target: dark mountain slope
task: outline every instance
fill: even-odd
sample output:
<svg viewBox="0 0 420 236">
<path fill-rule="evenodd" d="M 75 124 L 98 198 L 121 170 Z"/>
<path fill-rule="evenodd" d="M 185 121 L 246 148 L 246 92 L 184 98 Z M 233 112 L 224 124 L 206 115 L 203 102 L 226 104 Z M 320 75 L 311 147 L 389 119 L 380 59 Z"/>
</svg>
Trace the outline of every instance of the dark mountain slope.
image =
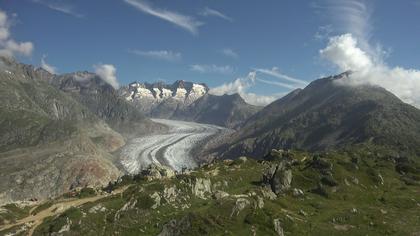
<svg viewBox="0 0 420 236">
<path fill-rule="evenodd" d="M 273 148 L 295 148 L 315 151 L 340 147 L 359 143 L 368 142 L 392 147 L 401 151 L 420 153 L 420 110 L 403 102 L 391 93 L 382 88 L 367 85 L 361 86 L 346 86 L 341 83 L 349 74 L 345 73 L 337 76 L 316 80 L 302 90 L 297 90 L 269 105 L 249 119 L 239 131 L 226 139 L 230 141 L 221 148 L 224 156 L 248 154 L 255 156 L 262 156 Z"/>
<path fill-rule="evenodd" d="M 137 109 L 124 99 L 118 95 L 118 91 L 95 74 L 87 72 L 78 72 L 74 73 L 56 76 L 50 80 L 51 84 L 70 95 L 86 107 L 100 118 L 104 120 L 114 129 L 129 136 L 149 133 L 160 129 L 164 129 L 164 127 L 151 121 L 147 118 Z"/>
<path fill-rule="evenodd" d="M 193 103 L 184 110 L 179 110 L 174 114 L 173 118 L 178 119 L 195 121 L 196 122 L 213 124 L 230 128 L 237 128 L 251 116 L 257 112 L 261 108 L 247 104 L 238 94 L 218 96 L 207 94 Z"/>
</svg>

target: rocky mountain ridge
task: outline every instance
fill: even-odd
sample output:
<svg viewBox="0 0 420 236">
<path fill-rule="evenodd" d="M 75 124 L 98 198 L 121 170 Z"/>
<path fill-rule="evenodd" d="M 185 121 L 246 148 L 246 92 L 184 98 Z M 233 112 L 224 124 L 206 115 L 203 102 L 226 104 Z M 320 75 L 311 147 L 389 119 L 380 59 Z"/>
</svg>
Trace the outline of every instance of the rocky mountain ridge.
<svg viewBox="0 0 420 236">
<path fill-rule="evenodd" d="M 261 108 L 246 103 L 238 94 L 218 96 L 210 94 L 208 86 L 203 83 L 196 83 L 179 80 L 171 84 L 166 84 L 162 82 L 152 83 L 144 83 L 134 82 L 120 89 L 120 95 L 130 102 L 145 115 L 149 117 L 156 118 L 172 119 L 197 122 L 218 125 L 230 128 L 237 128 L 246 121 L 249 117 Z"/>
<path fill-rule="evenodd" d="M 264 155 L 273 148 L 290 148 L 317 151 L 332 149 L 363 143 L 373 143 L 393 148 L 397 151 L 420 154 L 420 110 L 403 102 L 392 93 L 380 87 L 368 85 L 350 86 L 345 83 L 348 78 L 350 71 L 342 74 L 316 80 L 310 83 L 306 88 L 296 90 L 268 105 L 247 120 L 240 130 L 226 138 L 219 147 L 219 153 L 226 157 L 244 155 L 248 155 L 257 157 Z"/>
</svg>

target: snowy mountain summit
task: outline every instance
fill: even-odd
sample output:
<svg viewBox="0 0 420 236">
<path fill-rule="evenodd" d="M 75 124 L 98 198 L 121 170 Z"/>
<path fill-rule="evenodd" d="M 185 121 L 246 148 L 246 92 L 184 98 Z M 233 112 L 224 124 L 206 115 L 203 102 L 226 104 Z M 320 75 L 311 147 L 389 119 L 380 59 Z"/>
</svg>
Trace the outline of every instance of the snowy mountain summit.
<svg viewBox="0 0 420 236">
<path fill-rule="evenodd" d="M 209 92 L 209 88 L 205 84 L 188 82 L 181 80 L 179 80 L 172 84 L 166 84 L 162 82 L 152 83 L 146 83 L 132 82 L 127 87 L 121 88 L 121 94 L 126 100 L 131 102 L 146 114 L 151 114 L 155 108 L 161 106 L 174 109 L 181 107 L 185 107 L 191 104 Z"/>
</svg>

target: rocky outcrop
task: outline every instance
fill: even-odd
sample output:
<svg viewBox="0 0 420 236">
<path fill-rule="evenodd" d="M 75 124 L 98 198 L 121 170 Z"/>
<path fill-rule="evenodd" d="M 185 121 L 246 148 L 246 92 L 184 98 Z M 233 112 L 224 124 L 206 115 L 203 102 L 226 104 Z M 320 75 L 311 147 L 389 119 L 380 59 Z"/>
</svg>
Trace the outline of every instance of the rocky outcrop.
<svg viewBox="0 0 420 236">
<path fill-rule="evenodd" d="M 148 181 L 152 180 L 166 178 L 171 178 L 175 176 L 175 171 L 173 170 L 169 167 L 162 165 L 158 163 L 152 163 L 145 169 L 141 171 L 141 175 L 145 177 Z"/>
<path fill-rule="evenodd" d="M 291 184 L 292 180 L 292 170 L 287 166 L 286 162 L 281 162 L 278 164 L 272 164 L 264 174 L 263 177 L 263 183 L 269 185 L 274 193 L 277 194 L 285 193 L 286 191 L 290 189 Z"/>
<path fill-rule="evenodd" d="M 269 164 L 266 170 L 263 174 L 262 181 L 263 185 L 270 187 L 272 191 L 276 194 L 280 194 L 284 193 L 290 189 L 293 176 L 291 166 L 300 162 L 293 158 L 292 154 L 286 151 L 273 149 L 269 154 L 264 157 L 265 160 L 269 160 L 268 164 Z"/>
<path fill-rule="evenodd" d="M 248 206 L 250 205 L 250 201 L 248 199 L 244 198 L 238 198 L 235 203 L 235 205 L 230 216 L 231 217 L 239 215 L 239 213 L 243 210 Z"/>
<path fill-rule="evenodd" d="M 192 193 L 193 195 L 202 199 L 207 199 L 208 195 L 212 193 L 211 184 L 211 180 L 209 179 L 197 178 L 193 180 L 192 181 L 191 185 Z"/>
</svg>

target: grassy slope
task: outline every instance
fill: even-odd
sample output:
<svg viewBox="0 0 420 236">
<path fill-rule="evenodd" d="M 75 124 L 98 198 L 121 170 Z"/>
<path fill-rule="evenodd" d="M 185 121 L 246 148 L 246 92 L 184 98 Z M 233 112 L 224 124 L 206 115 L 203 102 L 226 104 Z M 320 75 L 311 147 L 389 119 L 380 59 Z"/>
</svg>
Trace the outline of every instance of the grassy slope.
<svg viewBox="0 0 420 236">
<path fill-rule="evenodd" d="M 71 209 L 60 215 L 46 220 L 35 230 L 35 235 L 45 235 L 51 232 L 58 232 L 70 219 L 71 225 L 69 235 L 110 235 L 119 232 L 124 235 L 156 235 L 161 231 L 164 224 L 173 219 L 182 219 L 190 223 L 181 235 L 250 235 L 252 230 L 256 230 L 257 235 L 274 235 L 273 219 L 279 218 L 287 235 L 409 235 L 420 232 L 420 184 L 420 163 L 396 163 L 388 151 L 377 149 L 356 148 L 349 152 L 344 151 L 327 153 L 320 156 L 323 162 L 332 163 L 332 177 L 339 185 L 331 187 L 324 183 L 322 195 L 314 192 L 324 175 L 325 170 L 311 166 L 313 155 L 301 152 L 293 152 L 293 157 L 298 160 L 307 159 L 292 167 L 293 175 L 292 188 L 301 188 L 305 193 L 304 197 L 294 197 L 289 193 L 283 195 L 274 200 L 264 199 L 264 207 L 260 209 L 254 206 L 261 189 L 260 184 L 262 173 L 269 163 L 250 160 L 244 163 L 236 161 L 230 164 L 220 162 L 201 168 L 190 175 L 180 175 L 173 179 L 146 181 L 140 178 L 134 179 L 127 178 L 122 184 L 134 184 L 120 196 L 109 197 L 94 203 L 89 203 L 78 208 Z M 217 200 L 210 197 L 205 200 L 193 196 L 189 182 L 196 178 L 210 178 L 213 184 L 220 183 L 219 189 L 230 193 L 231 197 Z M 155 209 L 150 209 L 154 202 L 150 197 L 155 191 L 163 195 L 164 189 L 175 185 L 180 192 L 173 203 L 161 201 L 162 205 Z M 252 203 L 236 216 L 230 216 L 236 201 L 232 194 L 245 194 L 255 192 L 256 196 L 245 197 Z M 98 205 L 105 207 L 105 211 L 89 212 L 91 208 Z M 133 207 L 126 210 L 121 210 L 126 203 L 134 203 Z M 384 182 L 382 185 L 379 175 L 383 177 Z M 398 171 L 405 170 L 403 175 Z M 189 208 L 181 209 L 188 204 Z M 357 185 L 353 179 L 359 180 Z M 229 185 L 224 185 L 225 180 Z"/>
</svg>

